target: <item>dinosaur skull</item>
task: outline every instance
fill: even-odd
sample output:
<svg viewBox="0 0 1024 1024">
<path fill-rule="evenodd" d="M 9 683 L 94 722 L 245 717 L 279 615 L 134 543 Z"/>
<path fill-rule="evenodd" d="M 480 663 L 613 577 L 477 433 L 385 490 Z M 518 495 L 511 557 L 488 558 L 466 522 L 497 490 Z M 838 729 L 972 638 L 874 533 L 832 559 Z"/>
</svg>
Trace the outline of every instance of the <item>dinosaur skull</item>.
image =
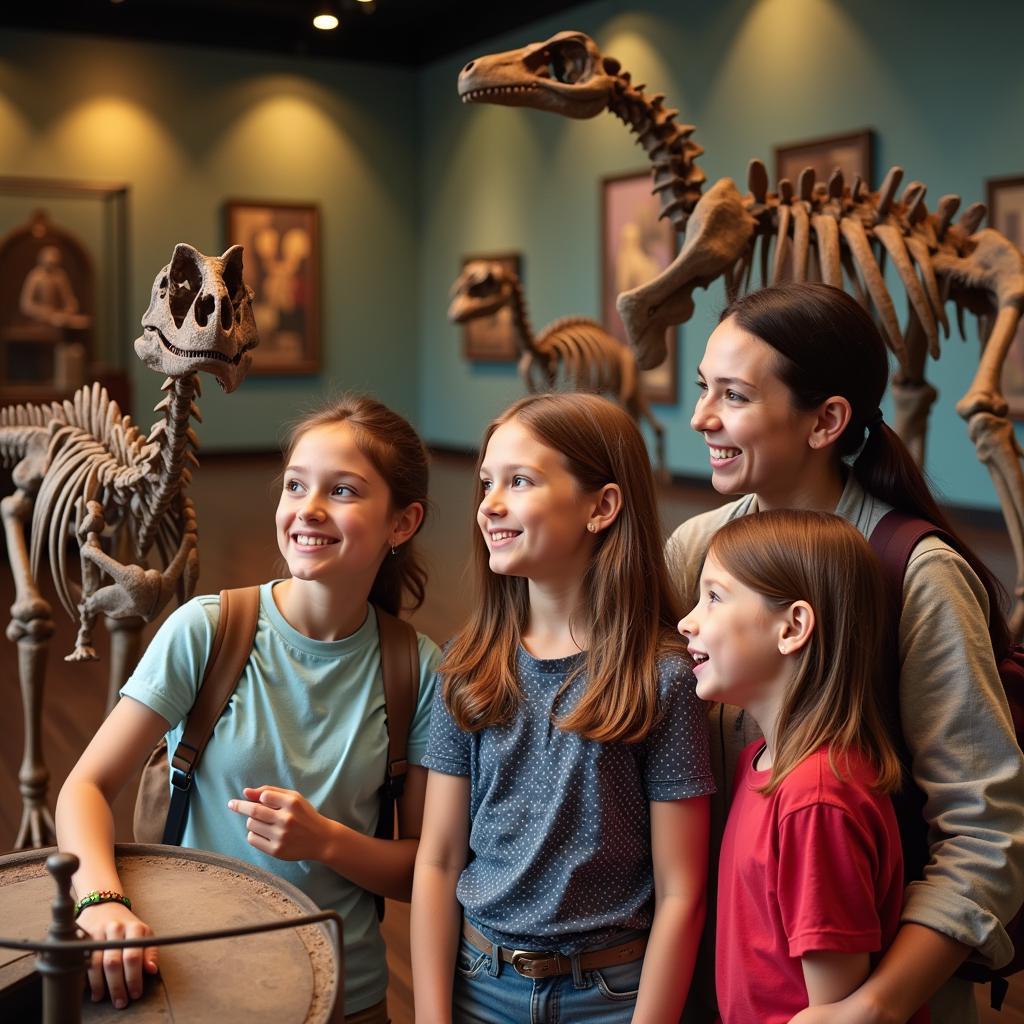
<svg viewBox="0 0 1024 1024">
<path fill-rule="evenodd" d="M 524 106 L 582 119 L 593 117 L 607 106 L 619 68 L 617 60 L 603 57 L 592 39 L 580 32 L 561 32 L 542 43 L 531 44 L 521 49 L 480 57 L 465 66 L 459 75 L 458 92 L 464 103 L 480 102 L 511 106 Z"/>
<path fill-rule="evenodd" d="M 482 260 L 474 260 L 468 264 L 451 289 L 452 300 L 448 310 L 448 321 L 460 324 L 481 317 L 493 314 L 506 305 L 511 298 L 512 287 L 507 275 L 500 264 Z"/>
<path fill-rule="evenodd" d="M 251 351 L 259 342 L 251 305 L 252 293 L 243 281 L 243 251 L 241 246 L 232 246 L 220 257 L 206 256 L 188 244 L 180 243 L 175 248 L 171 262 L 158 273 L 153 284 L 150 304 L 142 319 L 143 333 L 135 342 L 136 353 L 147 366 L 170 377 L 181 377 L 197 371 L 204 371 L 214 376 L 226 392 L 232 392 L 246 376 L 252 360 Z"/>
</svg>

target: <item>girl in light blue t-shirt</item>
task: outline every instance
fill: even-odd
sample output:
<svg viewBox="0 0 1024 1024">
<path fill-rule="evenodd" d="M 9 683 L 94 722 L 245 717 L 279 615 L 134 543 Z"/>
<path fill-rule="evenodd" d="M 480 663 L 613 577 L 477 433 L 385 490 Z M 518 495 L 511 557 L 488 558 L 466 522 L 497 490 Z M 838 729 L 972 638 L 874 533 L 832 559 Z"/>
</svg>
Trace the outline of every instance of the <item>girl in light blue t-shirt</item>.
<svg viewBox="0 0 1024 1024">
<path fill-rule="evenodd" d="M 259 618 L 251 656 L 208 745 L 193 787 L 183 845 L 231 854 L 286 878 L 323 907 L 337 910 L 345 922 L 345 1009 L 367 1024 L 387 1021 L 385 952 L 375 911 L 374 894 L 409 900 L 423 806 L 426 770 L 419 766 L 425 751 L 438 650 L 428 638 L 419 636 L 420 689 L 408 741 L 409 772 L 398 810 L 400 838 L 394 841 L 374 838 L 387 758 L 387 729 L 376 619 L 370 603 L 397 614 L 405 596 L 414 607 L 423 601 L 426 574 L 412 544 L 425 516 L 428 479 L 427 454 L 421 441 L 407 421 L 371 398 L 347 396 L 304 419 L 290 436 L 275 522 L 278 545 L 291 575 L 261 586 Z M 60 846 L 81 859 L 74 883 L 79 896 L 97 892 L 102 899 L 80 911 L 77 923 L 96 940 L 150 935 L 144 907 L 128 908 L 113 856 L 111 802 L 165 732 L 173 751 L 200 684 L 219 616 L 219 597 L 200 597 L 179 608 L 162 626 L 122 691 L 123 695 L 60 790 L 56 818 Z M 87 973 L 94 1001 L 107 991 L 118 1008 L 141 995 L 143 974 L 158 969 L 155 948 L 107 958 L 95 953 Z"/>
</svg>

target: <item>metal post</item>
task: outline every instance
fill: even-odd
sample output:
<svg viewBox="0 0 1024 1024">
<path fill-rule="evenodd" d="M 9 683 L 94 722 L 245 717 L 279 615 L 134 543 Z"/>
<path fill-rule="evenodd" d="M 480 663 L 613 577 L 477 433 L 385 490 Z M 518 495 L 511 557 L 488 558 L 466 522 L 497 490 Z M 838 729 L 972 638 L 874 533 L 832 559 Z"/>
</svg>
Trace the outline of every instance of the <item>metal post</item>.
<svg viewBox="0 0 1024 1024">
<path fill-rule="evenodd" d="M 85 971 L 89 953 L 78 949 L 45 949 L 38 952 L 37 969 L 42 977 L 43 997 L 43 1024 L 80 1024 Z M 77 939 L 77 931 L 74 916 L 74 902 L 71 896 L 72 877 L 79 867 L 79 859 L 72 854 L 56 853 L 47 858 L 46 867 L 56 882 L 57 894 L 51 906 L 51 922 L 47 935 L 47 942 L 58 942 Z"/>
</svg>

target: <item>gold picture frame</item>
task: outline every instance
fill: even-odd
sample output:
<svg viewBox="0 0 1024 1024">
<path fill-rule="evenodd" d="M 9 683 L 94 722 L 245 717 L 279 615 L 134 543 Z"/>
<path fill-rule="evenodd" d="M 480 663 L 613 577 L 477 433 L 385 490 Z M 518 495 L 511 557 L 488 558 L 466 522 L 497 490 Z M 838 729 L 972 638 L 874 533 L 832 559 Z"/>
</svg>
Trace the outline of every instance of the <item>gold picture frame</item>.
<svg viewBox="0 0 1024 1024">
<path fill-rule="evenodd" d="M 250 375 L 310 375 L 320 372 L 320 267 L 319 208 L 314 204 L 274 201 L 230 200 L 225 203 L 225 236 L 227 245 L 241 244 L 244 248 L 244 273 L 246 282 L 254 290 L 253 310 L 261 343 L 254 352 Z"/>
</svg>

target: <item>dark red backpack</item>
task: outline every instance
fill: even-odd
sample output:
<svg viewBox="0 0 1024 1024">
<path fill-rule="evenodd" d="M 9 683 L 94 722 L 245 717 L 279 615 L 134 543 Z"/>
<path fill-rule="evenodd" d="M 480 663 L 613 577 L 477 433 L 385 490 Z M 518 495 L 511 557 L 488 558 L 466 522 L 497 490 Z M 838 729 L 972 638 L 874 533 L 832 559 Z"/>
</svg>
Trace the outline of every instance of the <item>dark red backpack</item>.
<svg viewBox="0 0 1024 1024">
<path fill-rule="evenodd" d="M 870 542 L 881 563 L 891 605 L 895 612 L 890 618 L 889 650 L 891 665 L 898 666 L 898 633 L 904 576 L 912 551 L 924 536 L 935 535 L 955 549 L 957 544 L 945 531 L 925 520 L 893 510 L 883 516 L 872 532 Z M 910 770 L 910 758 L 899 722 L 899 710 L 895 687 L 891 687 L 888 713 L 893 725 L 901 760 L 905 767 L 905 784 L 894 798 L 903 847 L 905 876 L 908 882 L 922 877 L 924 866 L 928 862 L 927 827 L 923 814 L 925 796 L 914 782 Z M 1000 1009 L 1008 987 L 1007 977 L 1024 968 L 1024 909 L 1007 926 L 1007 931 L 1014 945 L 1014 955 L 1010 962 L 996 971 L 976 963 L 965 962 L 957 972 L 958 976 L 979 983 L 991 983 L 991 1006 Z M 1024 747 L 1024 647 L 1014 643 L 1005 656 L 997 660 L 999 675 L 1010 710 L 1018 745 Z"/>
</svg>

